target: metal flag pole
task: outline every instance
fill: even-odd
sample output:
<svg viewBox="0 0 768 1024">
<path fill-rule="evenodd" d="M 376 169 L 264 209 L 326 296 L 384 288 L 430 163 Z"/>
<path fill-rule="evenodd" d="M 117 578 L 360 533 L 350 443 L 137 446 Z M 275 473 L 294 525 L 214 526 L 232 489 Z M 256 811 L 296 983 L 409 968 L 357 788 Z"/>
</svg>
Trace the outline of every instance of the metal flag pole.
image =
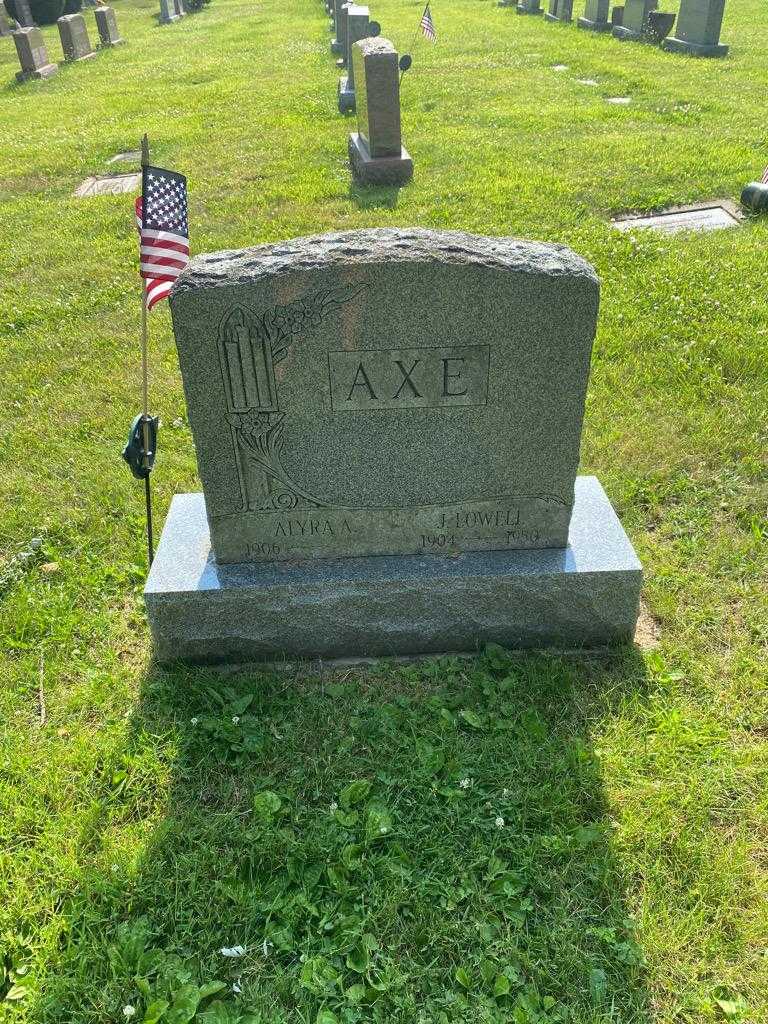
<svg viewBox="0 0 768 1024">
<path fill-rule="evenodd" d="M 404 75 L 410 68 L 412 64 L 412 59 L 410 54 L 403 54 L 400 59 L 399 65 L 400 71 L 400 76 L 399 83 L 401 86 Z M 414 32 L 410 49 L 413 49 L 418 38 L 419 31 L 421 31 L 421 24 L 425 14 L 429 8 L 431 0 L 428 0 L 423 11 L 417 27 Z"/>
<path fill-rule="evenodd" d="M 142 367 L 142 411 L 133 421 L 122 457 L 128 464 L 134 477 L 144 481 L 146 516 L 146 531 L 148 562 L 151 568 L 154 557 L 151 490 L 150 477 L 156 455 L 158 418 L 149 415 L 148 382 L 148 296 L 146 279 L 142 279 L 141 351 Z M 145 167 L 149 166 L 150 159 L 148 137 L 144 135 L 141 146 L 142 154 L 142 192 Z M 142 197 L 142 222 L 144 214 Z M 139 228 L 141 238 L 142 224 Z"/>
<path fill-rule="evenodd" d="M 150 447 L 150 421 L 148 404 L 148 333 L 147 282 L 142 278 L 142 320 L 141 329 L 142 381 L 143 445 L 144 467 L 147 473 L 144 477 L 145 491 L 146 521 L 148 561 L 150 568 L 154 557 L 150 475 L 151 471 L 150 452 L 154 453 Z M 142 186 L 143 190 L 144 169 L 149 166 L 150 158 L 148 136 L 144 133 L 141 146 Z"/>
</svg>

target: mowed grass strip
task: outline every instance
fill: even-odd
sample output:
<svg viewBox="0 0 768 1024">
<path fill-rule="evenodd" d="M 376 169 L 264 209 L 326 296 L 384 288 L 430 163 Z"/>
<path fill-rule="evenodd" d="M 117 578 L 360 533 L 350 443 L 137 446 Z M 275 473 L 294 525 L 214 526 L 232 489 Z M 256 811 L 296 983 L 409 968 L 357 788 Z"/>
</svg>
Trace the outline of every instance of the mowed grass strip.
<svg viewBox="0 0 768 1024">
<path fill-rule="evenodd" d="M 577 1022 L 768 1021 L 766 878 L 766 385 L 765 220 L 702 236 L 622 235 L 608 227 L 612 213 L 738 194 L 764 165 L 764 61 L 768 32 L 759 0 L 730 0 L 723 30 L 728 60 L 696 61 L 516 15 L 482 0 L 445 0 L 433 8 L 438 45 L 414 37 L 421 4 L 384 0 L 371 13 L 415 65 L 403 81 L 403 132 L 417 168 L 414 183 L 402 191 L 353 188 L 345 162 L 350 121 L 338 116 L 330 34 L 319 0 L 215 1 L 204 13 L 160 28 L 154 3 L 116 1 L 125 46 L 20 87 L 13 41 L 0 39 L 0 337 L 4 429 L 0 434 L 0 641 L 2 648 L 0 795 L 0 1016 L 13 1021 L 116 1022 L 131 1005 L 142 1019 L 219 1021 L 452 1021 Z M 136 146 L 146 130 L 156 160 L 189 175 L 194 252 L 231 248 L 320 231 L 379 225 L 421 225 L 563 241 L 594 262 L 604 282 L 583 441 L 583 469 L 602 479 L 647 567 L 646 602 L 659 636 L 656 649 L 611 658 L 511 657 L 499 652 L 414 666 L 383 665 L 319 677 L 304 669 L 227 674 L 154 667 L 140 596 L 145 573 L 141 491 L 117 456 L 139 403 L 136 239 L 129 197 L 72 198 L 85 176 L 131 169 L 106 160 Z M 173 493 L 199 487 L 167 310 L 152 313 L 152 406 L 164 420 L 155 483 L 160 521 Z M 52 60 L 61 57 L 56 27 L 43 30 Z M 218 952 L 242 944 L 242 958 Z"/>
</svg>

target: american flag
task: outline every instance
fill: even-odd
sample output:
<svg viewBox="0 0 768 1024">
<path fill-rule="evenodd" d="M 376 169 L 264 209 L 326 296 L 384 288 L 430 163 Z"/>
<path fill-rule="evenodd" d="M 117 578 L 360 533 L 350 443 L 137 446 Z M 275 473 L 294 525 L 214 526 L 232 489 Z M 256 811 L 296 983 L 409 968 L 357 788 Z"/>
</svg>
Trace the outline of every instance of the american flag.
<svg viewBox="0 0 768 1024">
<path fill-rule="evenodd" d="M 136 199 L 135 207 L 137 224 L 140 237 L 140 275 L 146 282 L 148 309 L 167 296 L 175 281 L 190 261 L 186 177 L 175 172 L 146 165 L 143 170 L 142 195 Z"/>
<path fill-rule="evenodd" d="M 424 36 L 432 42 L 436 42 L 436 32 L 432 18 L 429 3 L 428 3 L 424 10 L 420 24 L 421 30 Z"/>
<path fill-rule="evenodd" d="M 766 184 L 768 184 L 768 166 L 764 169 L 763 176 L 762 175 L 761 183 Z"/>
</svg>

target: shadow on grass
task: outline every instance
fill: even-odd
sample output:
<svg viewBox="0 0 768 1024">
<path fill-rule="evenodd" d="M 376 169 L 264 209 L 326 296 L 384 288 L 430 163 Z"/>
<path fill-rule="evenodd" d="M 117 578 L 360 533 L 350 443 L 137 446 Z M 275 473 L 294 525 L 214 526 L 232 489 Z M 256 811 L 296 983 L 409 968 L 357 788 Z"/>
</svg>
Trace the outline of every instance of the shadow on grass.
<svg viewBox="0 0 768 1024">
<path fill-rule="evenodd" d="M 219 672 L 151 669 L 132 718 L 124 754 L 105 768 L 95 799 L 103 812 L 81 847 L 81 889 L 66 896 L 61 958 L 31 1019 L 58 1022 L 121 1020 L 124 1004 L 136 1006 L 138 1024 L 152 1001 L 192 993 L 192 1016 L 198 986 L 219 979 L 227 988 L 203 1001 L 197 1020 L 237 1022 L 482 1021 L 522 1024 L 649 1020 L 643 968 L 624 894 L 626 882 L 611 847 L 611 827 L 593 737 L 628 704 L 644 700 L 644 664 L 632 649 L 606 659 L 510 655 L 493 648 L 480 657 L 350 669 L 320 677 L 305 670 Z M 140 837 L 138 859 L 120 856 L 122 833 Z M 222 958 L 220 948 L 246 946 L 239 959 Z M 157 1019 L 176 1023 L 194 1018 L 180 1010 Z M 140 838 L 145 817 L 152 821 L 148 839 Z"/>
<path fill-rule="evenodd" d="M 364 210 L 380 208 L 395 209 L 398 203 L 400 186 L 363 186 L 353 182 L 349 190 L 350 200 L 356 204 L 359 209 Z"/>
</svg>

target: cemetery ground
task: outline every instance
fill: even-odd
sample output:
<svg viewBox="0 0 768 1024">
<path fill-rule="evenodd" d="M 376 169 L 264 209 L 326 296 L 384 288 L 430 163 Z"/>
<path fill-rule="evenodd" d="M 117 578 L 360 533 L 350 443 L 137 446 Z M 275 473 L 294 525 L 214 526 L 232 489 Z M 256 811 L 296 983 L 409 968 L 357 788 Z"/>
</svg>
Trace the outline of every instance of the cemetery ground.
<svg viewBox="0 0 768 1024">
<path fill-rule="evenodd" d="M 349 122 L 338 116 L 327 22 L 318 0 L 216 1 L 203 13 L 160 29 L 149 1 L 116 3 L 124 47 L 19 88 L 12 41 L 0 39 L 0 147 L 2 454 L 0 877 L 0 1018 L 11 1021 L 118 1022 L 131 1005 L 138 1021 L 190 1021 L 222 1022 L 449 1021 L 579 1022 L 768 1021 L 768 696 L 766 692 L 766 219 L 705 235 L 621 234 L 607 224 L 612 214 L 737 194 L 766 163 L 763 94 L 768 31 L 760 0 L 733 0 L 725 14 L 726 61 L 696 61 L 516 15 L 485 0 L 441 0 L 433 9 L 439 44 L 411 43 L 421 4 L 384 0 L 371 9 L 387 37 L 416 57 L 403 85 L 403 134 L 417 173 L 406 190 L 351 188 L 345 160 Z M 598 472 L 646 568 L 643 646 L 608 656 L 505 654 L 333 669 L 160 669 L 152 661 L 141 597 L 145 568 L 141 490 L 118 457 L 139 399 L 137 247 L 129 195 L 74 199 L 72 190 L 116 153 L 134 148 L 147 130 L 156 162 L 188 173 L 195 253 L 341 228 L 388 225 L 445 227 L 565 242 L 596 265 L 604 284 L 582 445 L 582 472 Z M 151 314 L 151 397 L 164 425 L 154 482 L 160 522 L 174 493 L 199 487 L 167 308 Z M 56 28 L 44 29 L 51 56 L 59 55 Z"/>
</svg>

